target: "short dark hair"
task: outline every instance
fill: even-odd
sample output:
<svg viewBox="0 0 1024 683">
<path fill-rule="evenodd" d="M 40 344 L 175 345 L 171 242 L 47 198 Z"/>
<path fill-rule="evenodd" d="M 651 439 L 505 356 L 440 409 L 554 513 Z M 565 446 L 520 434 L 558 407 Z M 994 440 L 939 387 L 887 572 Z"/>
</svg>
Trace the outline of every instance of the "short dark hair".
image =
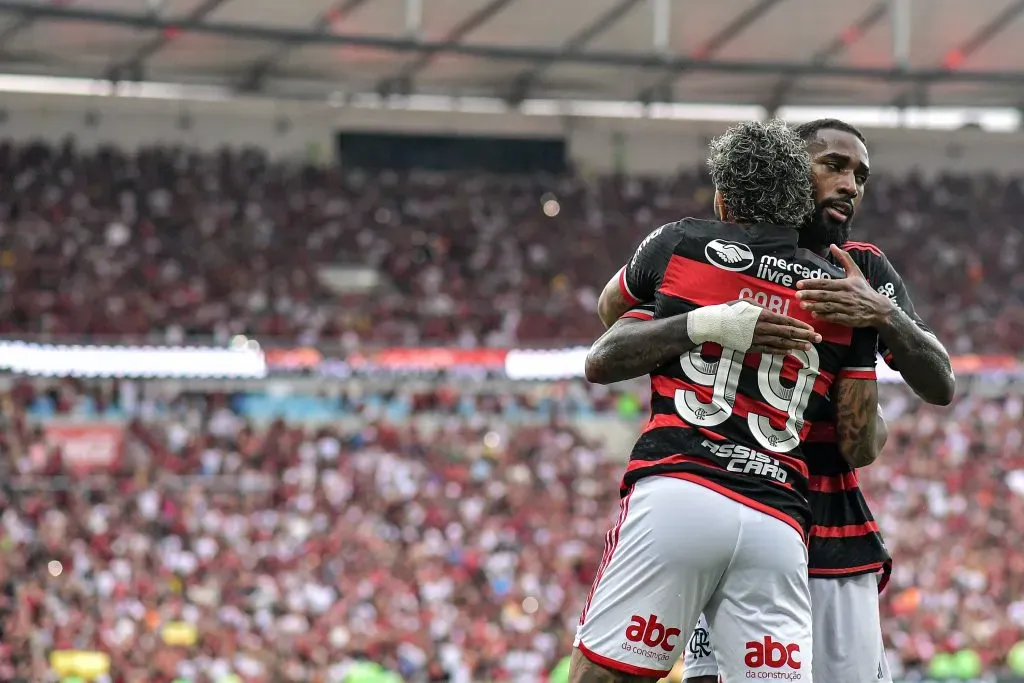
<svg viewBox="0 0 1024 683">
<path fill-rule="evenodd" d="M 741 223 L 762 223 L 797 226 L 803 225 L 813 213 L 814 207 L 810 162 L 805 143 L 782 121 L 775 119 L 766 122 L 748 121 L 732 127 L 711 142 L 707 163 L 715 186 L 721 193 L 731 220 Z"/>
<path fill-rule="evenodd" d="M 852 125 L 841 120 L 832 118 L 821 118 L 797 125 L 793 129 L 796 134 L 806 142 L 809 142 L 816 138 L 819 131 L 824 130 L 834 130 L 848 133 L 854 136 L 867 146 L 866 139 L 859 129 Z"/>
</svg>

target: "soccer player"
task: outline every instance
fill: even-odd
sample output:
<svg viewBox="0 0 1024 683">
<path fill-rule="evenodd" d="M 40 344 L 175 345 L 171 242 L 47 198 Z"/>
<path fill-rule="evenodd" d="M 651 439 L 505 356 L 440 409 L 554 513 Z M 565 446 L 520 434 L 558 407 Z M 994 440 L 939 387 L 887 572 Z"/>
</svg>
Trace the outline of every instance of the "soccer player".
<svg viewBox="0 0 1024 683">
<path fill-rule="evenodd" d="M 850 258 L 868 274 L 867 280 L 855 279 L 800 282 L 802 301 L 822 320 L 858 327 L 874 326 L 881 335 L 880 349 L 887 363 L 897 368 L 916 393 L 928 403 L 943 405 L 951 402 L 955 384 L 947 352 L 917 316 L 902 280 L 877 246 L 846 241 L 869 174 L 869 160 L 864 137 L 856 128 L 836 119 L 820 119 L 795 128 L 806 144 L 812 163 L 816 205 L 812 223 L 801 231 L 801 245 L 826 255 L 830 244 L 844 245 Z M 810 469 L 810 501 L 813 522 L 809 547 L 810 586 L 814 619 L 814 669 L 819 680 L 853 683 L 869 680 L 891 682 L 883 648 L 878 610 L 878 593 L 886 581 L 892 563 L 857 481 L 856 472 L 839 455 L 826 422 L 804 446 Z M 718 673 L 706 624 L 702 619 L 687 649 L 685 670 L 689 683 L 715 683 Z M 602 298 L 601 313 L 607 324 L 632 304 L 613 279 Z M 638 377 L 646 370 L 631 359 L 632 370 Z M 644 355 L 643 349 L 632 349 L 633 358 Z M 643 330 L 641 324 L 632 330 L 635 339 Z M 651 317 L 640 310 L 632 318 Z"/>
<path fill-rule="evenodd" d="M 838 408 L 837 447 L 850 462 L 860 463 L 874 456 L 877 395 L 874 373 L 875 332 L 824 322 L 809 330 L 810 312 L 798 308 L 794 273 L 825 278 L 843 278 L 843 271 L 798 245 L 799 230 L 788 226 L 805 224 L 813 211 L 810 165 L 802 140 L 779 121 L 738 125 L 713 142 L 709 162 L 716 188 L 715 207 L 721 222 L 686 219 L 657 229 L 646 238 L 621 273 L 622 286 L 638 301 L 654 301 L 653 321 L 646 323 L 667 353 L 652 371 L 652 419 L 634 447 L 623 481 L 620 517 L 607 536 L 606 552 L 581 617 L 572 658 L 570 681 L 652 681 L 668 673 L 704 610 L 715 630 L 718 662 L 728 681 L 770 675 L 811 682 L 811 616 L 804 541 L 811 518 L 807 502 L 807 468 L 800 445 L 813 428 L 811 417 L 824 411 L 830 394 Z M 760 337 L 761 345 L 788 346 L 789 355 L 747 353 Z"/>
</svg>

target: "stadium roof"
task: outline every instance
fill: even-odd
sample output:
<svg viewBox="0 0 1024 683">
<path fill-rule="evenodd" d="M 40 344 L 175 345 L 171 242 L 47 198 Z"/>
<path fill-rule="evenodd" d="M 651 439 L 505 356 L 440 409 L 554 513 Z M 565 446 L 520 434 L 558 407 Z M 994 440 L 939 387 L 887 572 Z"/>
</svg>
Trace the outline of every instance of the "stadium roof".
<svg viewBox="0 0 1024 683">
<path fill-rule="evenodd" d="M 598 0 L 0 0 L 0 73 L 210 85 L 286 98 L 321 99 L 332 93 L 431 94 L 501 98 L 515 104 L 531 98 L 753 104 L 774 108 L 781 105 L 1020 106 L 1024 103 L 1024 0 Z"/>
</svg>

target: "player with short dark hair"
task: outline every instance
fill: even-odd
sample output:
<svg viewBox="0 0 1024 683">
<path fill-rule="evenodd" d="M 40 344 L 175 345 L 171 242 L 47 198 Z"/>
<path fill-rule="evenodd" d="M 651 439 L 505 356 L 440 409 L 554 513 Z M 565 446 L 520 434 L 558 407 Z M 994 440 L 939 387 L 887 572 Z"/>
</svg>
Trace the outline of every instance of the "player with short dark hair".
<svg viewBox="0 0 1024 683">
<path fill-rule="evenodd" d="M 805 142 L 809 142 L 818 137 L 819 132 L 825 130 L 831 130 L 848 133 L 855 137 L 866 146 L 867 142 L 866 138 L 860 130 L 851 124 L 835 118 L 821 118 L 793 126 L 793 131 L 802 138 Z"/>
<path fill-rule="evenodd" d="M 827 256 L 830 244 L 843 245 L 852 261 L 868 275 L 866 280 L 855 279 L 801 282 L 803 302 L 821 319 L 880 330 L 880 349 L 887 362 L 900 370 L 908 383 L 926 402 L 948 405 L 955 385 L 947 353 L 916 314 L 901 277 L 875 245 L 846 241 L 870 171 L 865 138 L 857 128 L 836 119 L 821 119 L 796 126 L 794 130 L 805 141 L 812 166 L 816 205 L 811 221 L 801 232 L 800 245 Z M 858 484 L 855 470 L 839 455 L 826 419 L 804 446 L 811 472 L 809 497 L 813 519 L 809 549 L 810 585 L 814 618 L 815 673 L 819 680 L 841 683 L 890 680 L 881 637 L 877 594 L 888 576 L 890 559 Z M 687 650 L 685 672 L 690 683 L 714 683 L 719 673 L 710 646 L 706 623 L 701 621 Z M 610 282 L 600 302 L 603 321 L 628 307 L 627 296 L 614 291 L 618 285 Z M 635 347 L 624 351 L 643 358 L 645 345 L 640 341 L 645 325 L 636 325 L 629 331 Z M 631 360 L 626 362 L 639 377 L 646 369 Z"/>
<path fill-rule="evenodd" d="M 810 330 L 811 313 L 798 308 L 795 284 L 800 277 L 843 278 L 844 271 L 798 245 L 800 230 L 783 224 L 804 225 L 814 208 L 809 163 L 802 141 L 780 121 L 737 125 L 712 143 L 709 165 L 716 184 L 715 209 L 721 221 L 686 219 L 661 227 L 648 235 L 618 276 L 623 293 L 641 306 L 629 315 L 653 320 L 646 324 L 658 341 L 651 356 L 652 418 L 634 447 L 621 485 L 622 501 L 619 520 L 607 536 L 606 552 L 580 620 L 570 674 L 571 681 L 656 680 L 670 671 L 704 610 L 718 634 L 718 662 L 730 681 L 776 672 L 811 682 L 811 619 L 805 539 L 810 523 L 807 495 L 807 466 L 800 448 L 831 398 L 838 407 L 838 448 L 854 464 L 873 456 L 877 392 L 874 375 L 875 332 L 825 322 Z M 604 343 L 632 320 L 627 316 L 594 345 L 587 362 L 588 378 L 602 382 L 615 381 L 602 357 L 619 353 Z M 760 333 L 763 346 L 787 346 L 781 355 L 750 353 Z M 781 318 L 781 324 L 765 323 L 766 315 Z"/>
</svg>

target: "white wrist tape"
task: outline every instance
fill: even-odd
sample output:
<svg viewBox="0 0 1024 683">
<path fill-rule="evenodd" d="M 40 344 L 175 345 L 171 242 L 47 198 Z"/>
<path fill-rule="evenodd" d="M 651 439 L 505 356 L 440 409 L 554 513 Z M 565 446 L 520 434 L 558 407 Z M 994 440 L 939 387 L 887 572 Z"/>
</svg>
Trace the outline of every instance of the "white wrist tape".
<svg viewBox="0 0 1024 683">
<path fill-rule="evenodd" d="M 709 306 L 696 309 L 687 315 L 687 332 L 691 340 L 698 344 L 708 341 L 719 344 L 724 347 L 744 352 L 748 351 L 752 344 L 756 324 L 762 309 L 757 306 L 744 301 Z"/>
</svg>

